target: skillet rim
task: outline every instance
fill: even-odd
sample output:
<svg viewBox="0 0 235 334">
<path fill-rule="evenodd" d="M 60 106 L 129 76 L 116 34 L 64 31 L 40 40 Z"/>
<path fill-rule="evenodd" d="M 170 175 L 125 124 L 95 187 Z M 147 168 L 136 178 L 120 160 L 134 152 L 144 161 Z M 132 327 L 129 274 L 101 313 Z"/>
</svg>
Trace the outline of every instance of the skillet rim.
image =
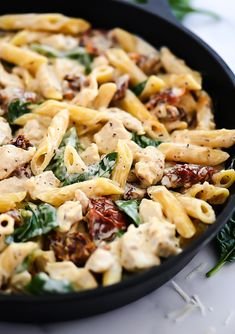
<svg viewBox="0 0 235 334">
<path fill-rule="evenodd" d="M 119 282 L 105 287 L 101 286 L 90 290 L 80 291 L 62 294 L 35 295 L 19 294 L 0 294 L 0 303 L 5 301 L 19 303 L 23 302 L 24 304 L 33 303 L 63 301 L 77 301 L 85 299 L 92 299 L 92 297 L 100 297 L 111 294 L 118 290 L 121 292 L 131 286 L 136 287 L 144 282 L 148 283 L 149 280 L 157 277 L 160 272 L 166 272 L 172 267 L 177 266 L 177 263 L 183 262 L 183 259 L 191 258 L 198 253 L 200 249 L 210 242 L 215 236 L 219 230 L 233 214 L 235 205 L 235 194 L 231 194 L 224 207 L 216 218 L 215 223 L 208 228 L 205 232 L 192 242 L 179 254 L 168 259 L 158 266 L 153 267 L 140 272 L 135 273 L 130 277 Z M 199 37 L 175 20 L 168 16 L 164 17 L 161 13 L 151 12 L 149 8 L 142 7 L 128 3 L 116 1 L 121 6 L 133 7 L 133 10 L 143 11 L 155 17 L 187 35 L 198 44 L 213 58 L 226 74 L 227 78 L 231 83 L 235 90 L 235 75 L 229 67 L 217 52 Z"/>
</svg>

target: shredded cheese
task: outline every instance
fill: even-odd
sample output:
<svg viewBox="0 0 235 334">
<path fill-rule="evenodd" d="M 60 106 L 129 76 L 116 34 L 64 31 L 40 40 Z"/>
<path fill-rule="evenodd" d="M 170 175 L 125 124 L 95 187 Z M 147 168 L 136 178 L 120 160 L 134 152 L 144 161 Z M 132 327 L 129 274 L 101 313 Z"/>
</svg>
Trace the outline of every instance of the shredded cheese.
<svg viewBox="0 0 235 334">
<path fill-rule="evenodd" d="M 197 266 L 191 271 L 187 274 L 185 278 L 188 280 L 192 279 L 196 274 L 201 272 L 205 269 L 206 265 L 206 263 L 202 263 Z"/>
<path fill-rule="evenodd" d="M 234 310 L 231 310 L 227 316 L 224 321 L 224 325 L 226 326 L 229 325 L 229 324 L 231 321 L 235 313 Z"/>
<path fill-rule="evenodd" d="M 204 316 L 206 313 L 206 309 L 202 302 L 200 300 L 198 295 L 194 295 L 191 297 L 174 281 L 170 282 L 172 283 L 174 289 L 184 301 L 185 303 L 182 307 L 178 309 L 168 313 L 166 316 L 167 318 L 172 320 L 176 322 L 179 322 L 183 320 L 192 312 L 196 310 L 200 310 L 201 314 Z"/>
</svg>

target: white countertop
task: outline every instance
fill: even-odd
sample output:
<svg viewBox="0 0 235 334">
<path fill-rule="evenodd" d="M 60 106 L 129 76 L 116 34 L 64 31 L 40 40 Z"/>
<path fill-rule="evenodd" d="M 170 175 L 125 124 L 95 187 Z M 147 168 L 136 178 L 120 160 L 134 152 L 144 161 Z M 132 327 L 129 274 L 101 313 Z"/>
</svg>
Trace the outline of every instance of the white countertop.
<svg viewBox="0 0 235 334">
<path fill-rule="evenodd" d="M 235 264 L 228 265 L 222 269 L 220 273 L 209 279 L 205 278 L 205 272 L 214 265 L 216 260 L 212 243 L 203 249 L 173 280 L 191 296 L 197 294 L 205 306 L 205 315 L 203 316 L 198 309 L 195 310 L 184 319 L 178 323 L 165 317 L 168 313 L 183 306 L 184 302 L 172 287 L 171 281 L 167 283 L 159 289 L 138 301 L 117 310 L 101 315 L 81 320 L 70 322 L 57 324 L 36 326 L 32 325 L 24 325 L 0 323 L 0 333 L 5 334 L 37 334 L 41 333 L 58 334 L 89 334 L 93 333 L 98 334 L 125 334 L 129 333 L 142 334 L 166 334 L 170 333 L 179 334 L 235 334 L 235 312 L 227 325 L 225 325 L 226 319 L 233 310 L 235 311 Z M 199 7 L 211 9 L 219 13 L 222 18 L 221 21 L 216 22 L 209 18 L 199 15 L 194 15 L 187 18 L 185 24 L 215 49 L 235 72 L 235 0 L 195 0 L 193 3 Z M 202 263 L 205 265 L 201 272 L 195 272 L 191 279 L 186 279 L 187 274 Z"/>
</svg>

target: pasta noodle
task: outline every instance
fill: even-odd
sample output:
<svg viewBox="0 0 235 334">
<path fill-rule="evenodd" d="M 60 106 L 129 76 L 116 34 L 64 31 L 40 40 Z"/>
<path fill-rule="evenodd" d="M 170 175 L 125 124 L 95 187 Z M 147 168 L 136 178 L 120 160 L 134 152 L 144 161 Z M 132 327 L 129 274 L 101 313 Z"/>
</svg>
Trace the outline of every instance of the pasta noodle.
<svg viewBox="0 0 235 334">
<path fill-rule="evenodd" d="M 47 167 L 53 156 L 55 151 L 59 146 L 65 133 L 68 126 L 69 114 L 66 109 L 61 111 L 57 114 L 56 114 L 52 120 L 51 124 L 49 127 L 46 135 L 41 142 L 32 160 L 31 165 L 32 170 L 35 175 L 40 174 Z"/>
<path fill-rule="evenodd" d="M 192 222 L 186 213 L 186 212 L 180 201 L 171 194 L 165 187 L 161 186 L 151 187 L 147 190 L 149 195 L 154 201 L 158 201 L 161 205 L 164 213 L 170 221 L 176 225 L 176 228 L 179 234 L 185 238 L 190 238 L 194 235 L 196 231 L 194 226 Z"/>
<path fill-rule="evenodd" d="M 166 160 L 179 162 L 183 162 L 202 165 L 209 165 L 213 166 L 217 165 L 226 161 L 229 157 L 228 153 L 224 152 L 220 150 L 203 147 L 194 145 L 177 143 L 163 143 L 159 145 L 159 149 L 164 155 L 165 153 Z"/>
</svg>

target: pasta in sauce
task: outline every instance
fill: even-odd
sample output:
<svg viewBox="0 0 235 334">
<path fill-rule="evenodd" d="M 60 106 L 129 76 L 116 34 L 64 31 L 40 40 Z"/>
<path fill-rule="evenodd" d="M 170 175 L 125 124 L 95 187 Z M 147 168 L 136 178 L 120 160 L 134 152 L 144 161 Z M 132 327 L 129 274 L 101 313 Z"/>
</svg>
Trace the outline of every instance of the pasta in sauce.
<svg viewBox="0 0 235 334">
<path fill-rule="evenodd" d="M 181 253 L 186 239 L 190 240 L 200 233 L 202 224 L 206 227 L 216 221 L 214 206 L 224 203 L 229 195 L 229 189 L 235 180 L 235 169 L 224 169 L 230 154 L 222 150 L 233 146 L 235 142 L 235 130 L 215 129 L 212 100 L 204 90 L 201 74 L 189 67 L 166 47 L 157 50 L 142 39 L 120 28 L 115 28 L 108 31 L 93 29 L 87 21 L 51 13 L 45 14 L 21 14 L 0 16 L 0 209 L 0 290 L 5 293 L 61 293 L 95 288 L 100 285 L 106 286 L 122 281 L 123 271 L 132 272 L 143 270 L 159 264 L 165 259 Z"/>
</svg>

